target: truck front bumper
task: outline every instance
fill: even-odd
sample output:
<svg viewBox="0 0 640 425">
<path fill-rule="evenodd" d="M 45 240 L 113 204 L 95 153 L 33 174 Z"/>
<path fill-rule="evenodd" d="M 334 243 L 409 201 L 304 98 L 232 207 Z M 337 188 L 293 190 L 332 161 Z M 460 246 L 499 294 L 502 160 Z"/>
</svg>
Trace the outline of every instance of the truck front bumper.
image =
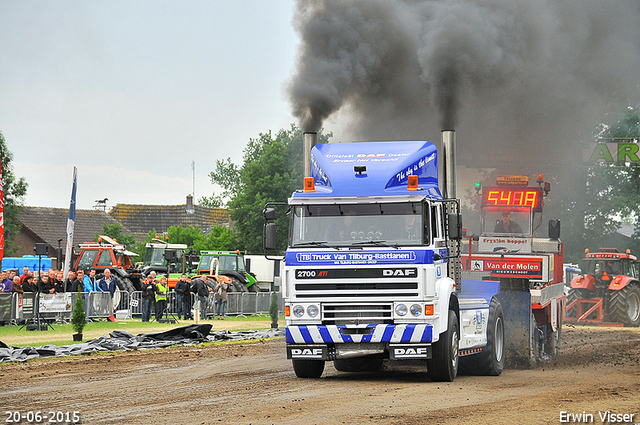
<svg viewBox="0 0 640 425">
<path fill-rule="evenodd" d="M 401 324 L 397 325 L 391 324 L 367 324 L 362 325 L 291 325 L 286 327 L 286 344 L 330 344 L 353 343 L 389 343 L 393 344 L 404 343 L 431 343 L 433 338 L 432 325 L 426 324 Z"/>
</svg>

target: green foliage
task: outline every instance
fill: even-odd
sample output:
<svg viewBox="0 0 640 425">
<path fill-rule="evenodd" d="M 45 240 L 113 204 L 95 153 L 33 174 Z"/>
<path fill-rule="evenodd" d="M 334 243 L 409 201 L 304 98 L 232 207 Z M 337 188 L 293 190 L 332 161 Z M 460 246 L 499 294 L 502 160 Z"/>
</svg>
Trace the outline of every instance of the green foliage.
<svg viewBox="0 0 640 425">
<path fill-rule="evenodd" d="M 5 256 L 9 256 L 14 253 L 17 249 L 14 245 L 14 240 L 20 230 L 20 226 L 18 222 L 18 215 L 23 205 L 23 199 L 26 194 L 28 185 L 23 177 L 17 179 L 14 174 L 12 165 L 13 155 L 9 150 L 2 132 L 0 130 L 0 158 L 2 169 L 2 185 L 4 193 L 4 210 L 3 215 L 5 239 Z"/>
<path fill-rule="evenodd" d="M 73 328 L 76 333 L 81 333 L 88 322 L 87 322 L 85 313 L 84 308 L 83 296 L 81 292 L 81 285 L 78 285 L 78 290 L 76 302 L 74 307 L 73 312 L 71 323 Z"/>
<path fill-rule="evenodd" d="M 128 248 L 135 246 L 135 237 L 132 235 L 123 233 L 124 227 L 119 223 L 115 223 L 109 224 L 103 221 L 103 231 L 102 235 L 108 236 Z M 100 235 L 96 234 L 95 241 L 98 241 Z"/>
<path fill-rule="evenodd" d="M 244 150 L 243 165 L 240 167 L 232 163 L 230 159 L 217 161 L 215 170 L 210 173 L 211 182 L 224 188 L 220 198 L 229 198 L 227 205 L 230 210 L 230 215 L 235 224 L 239 242 L 237 249 L 245 250 L 252 254 L 262 253 L 263 208 L 267 202 L 286 202 L 294 190 L 303 188 L 303 133 L 293 124 L 289 130 L 283 129 L 273 135 L 271 131 L 260 134 L 258 139 L 251 139 Z M 278 239 L 282 249 L 286 248 L 286 236 L 287 222 L 285 217 L 283 213 L 278 221 L 279 235 Z M 326 143 L 332 135 L 319 133 L 318 138 L 319 143 Z"/>
<path fill-rule="evenodd" d="M 215 195 L 213 195 L 209 197 L 201 197 L 199 201 L 198 202 L 199 205 L 212 208 L 220 208 L 224 207 L 224 204 L 222 199 L 214 194 Z"/>
<path fill-rule="evenodd" d="M 592 250 L 605 246 L 618 248 L 621 252 L 629 248 L 634 254 L 640 254 L 640 176 L 640 167 L 627 166 L 603 163 L 597 166 L 587 167 L 574 167 L 553 185 L 561 189 L 555 198 L 560 206 L 559 214 L 562 224 L 562 238 L 565 243 L 565 261 L 576 262 L 583 257 L 585 247 Z M 606 138 L 616 137 L 633 138 L 640 138 L 640 110 L 636 108 L 628 108 L 620 120 L 612 125 L 602 125 L 600 136 Z M 625 223 L 634 224 L 635 233 L 631 240 L 627 240 L 615 233 Z"/>
<path fill-rule="evenodd" d="M 149 231 L 145 240 L 141 241 L 142 242 L 137 242 L 131 246 L 128 247 L 129 250 L 138 254 L 136 258 L 135 262 L 141 262 L 144 260 L 146 252 L 146 244 L 152 242 L 156 236 L 157 232 L 154 228 L 153 230 Z"/>
<path fill-rule="evenodd" d="M 197 251 L 208 250 L 235 250 L 238 244 L 236 232 L 228 227 L 218 225 L 213 227 L 210 233 L 206 234 L 197 226 L 191 226 L 186 227 L 180 226 L 172 226 L 168 229 L 167 233 L 169 237 L 169 243 L 180 243 L 185 244 Z"/>
</svg>

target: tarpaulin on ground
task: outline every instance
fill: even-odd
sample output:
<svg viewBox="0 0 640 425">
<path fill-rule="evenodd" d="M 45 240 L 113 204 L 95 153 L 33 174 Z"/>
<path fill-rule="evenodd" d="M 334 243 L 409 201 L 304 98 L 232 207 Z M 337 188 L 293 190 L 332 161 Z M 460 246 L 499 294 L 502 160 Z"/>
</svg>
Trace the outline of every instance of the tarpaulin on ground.
<svg viewBox="0 0 640 425">
<path fill-rule="evenodd" d="M 71 345 L 61 346 L 47 345 L 39 347 L 9 347 L 0 341 L 0 362 L 24 361 L 35 358 L 44 357 L 56 357 L 103 352 L 161 348 L 177 345 L 192 345 L 205 342 L 222 341 L 233 341 L 281 337 L 285 335 L 283 330 L 275 329 L 252 331 L 231 332 L 224 330 L 211 333 L 212 324 L 200 324 L 180 327 L 163 332 L 133 335 L 125 331 L 117 330 L 110 333 L 109 337 L 104 336 L 82 343 Z"/>
</svg>

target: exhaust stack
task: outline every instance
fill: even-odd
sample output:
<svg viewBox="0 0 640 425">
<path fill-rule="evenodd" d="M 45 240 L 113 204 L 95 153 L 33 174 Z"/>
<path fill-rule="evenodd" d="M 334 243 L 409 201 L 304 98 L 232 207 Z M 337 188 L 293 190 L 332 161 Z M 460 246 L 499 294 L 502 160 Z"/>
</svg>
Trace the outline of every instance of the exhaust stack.
<svg viewBox="0 0 640 425">
<path fill-rule="evenodd" d="M 451 130 L 442 130 L 442 152 L 443 156 L 441 177 L 442 185 L 442 192 L 443 198 L 448 199 L 456 198 L 457 187 L 456 170 L 456 142 L 455 131 Z"/>
<path fill-rule="evenodd" d="M 310 154 L 311 150 L 317 143 L 318 136 L 316 132 L 303 132 L 304 160 L 303 158 L 304 166 L 304 177 L 310 177 Z"/>
</svg>

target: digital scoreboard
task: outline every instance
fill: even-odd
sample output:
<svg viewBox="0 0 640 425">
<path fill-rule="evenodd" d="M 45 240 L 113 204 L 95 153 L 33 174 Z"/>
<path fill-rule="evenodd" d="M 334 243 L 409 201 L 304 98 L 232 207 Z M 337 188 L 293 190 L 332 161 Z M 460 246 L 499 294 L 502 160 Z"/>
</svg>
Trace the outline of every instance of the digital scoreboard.
<svg viewBox="0 0 640 425">
<path fill-rule="evenodd" d="M 542 211 L 542 200 L 543 190 L 540 188 L 523 188 L 511 187 L 483 187 L 482 207 L 530 207 L 533 211 L 538 212 Z"/>
</svg>

